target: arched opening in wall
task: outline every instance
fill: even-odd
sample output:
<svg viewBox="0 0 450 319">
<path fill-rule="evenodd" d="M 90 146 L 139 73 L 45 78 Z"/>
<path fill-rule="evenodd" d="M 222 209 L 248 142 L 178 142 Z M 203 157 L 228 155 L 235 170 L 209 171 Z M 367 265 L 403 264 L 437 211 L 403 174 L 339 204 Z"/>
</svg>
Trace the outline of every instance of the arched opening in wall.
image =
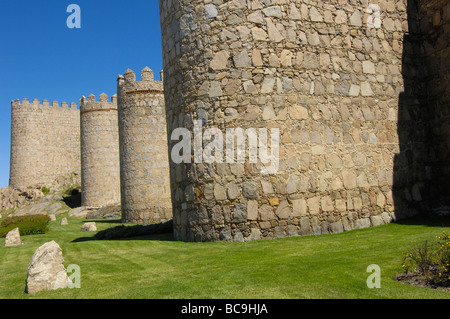
<svg viewBox="0 0 450 319">
<path fill-rule="evenodd" d="M 81 207 L 81 190 L 77 188 L 75 188 L 73 189 L 67 190 L 63 197 L 63 202 L 64 200 L 65 204 L 71 208 L 74 208 Z"/>
</svg>

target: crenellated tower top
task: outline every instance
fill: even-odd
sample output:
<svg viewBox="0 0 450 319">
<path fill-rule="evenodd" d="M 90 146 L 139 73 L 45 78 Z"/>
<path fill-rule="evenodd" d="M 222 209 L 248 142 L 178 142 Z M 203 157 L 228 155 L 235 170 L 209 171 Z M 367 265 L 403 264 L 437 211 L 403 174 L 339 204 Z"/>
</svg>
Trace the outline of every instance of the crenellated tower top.
<svg viewBox="0 0 450 319">
<path fill-rule="evenodd" d="M 163 94 L 163 81 L 159 81 L 154 79 L 154 73 L 149 67 L 145 67 L 141 72 L 141 80 L 136 80 L 136 75 L 134 71 L 127 69 L 123 76 L 119 75 L 117 80 L 118 82 L 118 88 L 122 88 L 127 92 L 143 92 L 156 93 Z M 161 79 L 163 79 L 163 71 L 160 72 Z"/>
<path fill-rule="evenodd" d="M 112 96 L 110 101 L 108 95 L 104 93 L 102 93 L 99 97 L 97 102 L 96 100 L 96 96 L 92 94 L 91 94 L 86 98 L 84 95 L 80 100 L 80 107 L 81 113 L 84 113 L 88 111 L 101 110 L 107 110 L 105 111 L 113 110 L 117 110 L 117 96 L 116 94 Z"/>
<path fill-rule="evenodd" d="M 25 98 L 21 100 L 17 99 L 11 102 L 12 109 L 27 108 L 33 109 L 37 109 L 47 107 L 49 111 L 59 111 L 57 110 L 65 111 L 69 110 L 74 111 L 79 111 L 78 107 L 76 103 L 72 103 L 62 102 L 61 105 L 56 101 L 43 100 L 42 102 L 38 99 L 34 99 L 30 102 L 29 98 Z"/>
</svg>

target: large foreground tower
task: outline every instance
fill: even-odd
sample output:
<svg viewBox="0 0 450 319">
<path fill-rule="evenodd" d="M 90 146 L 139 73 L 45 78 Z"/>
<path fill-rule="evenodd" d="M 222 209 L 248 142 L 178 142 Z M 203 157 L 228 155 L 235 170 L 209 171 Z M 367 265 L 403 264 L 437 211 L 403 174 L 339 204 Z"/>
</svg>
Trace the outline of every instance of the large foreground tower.
<svg viewBox="0 0 450 319">
<path fill-rule="evenodd" d="M 402 215 L 402 202 L 393 199 L 394 155 L 399 152 L 397 125 L 399 95 L 403 90 L 402 65 L 403 38 L 408 29 L 406 1 L 390 1 L 370 6 L 365 1 L 246 1 L 160 0 L 162 39 L 165 79 L 164 83 L 169 137 L 180 128 L 188 129 L 192 139 L 192 154 L 179 163 L 171 159 L 171 182 L 173 197 L 175 238 L 186 241 L 241 240 L 336 232 L 382 224 Z M 227 129 L 242 129 L 246 134 L 245 161 L 227 158 L 225 148 L 236 151 L 237 146 L 225 138 Z M 420 198 L 421 184 L 398 185 L 402 193 L 414 193 Z M 169 142 L 169 152 L 180 149 L 179 143 L 183 135 L 175 134 Z M 276 170 L 269 173 L 263 169 L 268 165 Z"/>
</svg>

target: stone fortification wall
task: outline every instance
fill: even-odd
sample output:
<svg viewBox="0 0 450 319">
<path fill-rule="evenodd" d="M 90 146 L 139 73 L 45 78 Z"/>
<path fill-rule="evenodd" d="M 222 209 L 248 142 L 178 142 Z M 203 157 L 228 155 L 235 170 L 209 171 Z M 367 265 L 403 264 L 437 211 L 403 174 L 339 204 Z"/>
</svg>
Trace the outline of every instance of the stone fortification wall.
<svg viewBox="0 0 450 319">
<path fill-rule="evenodd" d="M 106 94 L 101 94 L 97 102 L 94 95 L 89 95 L 87 99 L 83 96 L 80 102 L 81 120 L 81 163 L 82 197 L 82 206 L 91 207 L 103 207 L 120 203 L 120 168 L 117 100 L 116 94 L 112 97 L 110 103 Z"/>
<path fill-rule="evenodd" d="M 432 188 L 436 192 L 434 197 L 439 199 L 440 203 L 450 207 L 450 2 L 443 0 L 436 0 L 432 1 L 419 1 L 418 17 L 420 29 L 421 49 L 416 56 L 417 65 L 421 67 L 423 82 L 421 100 L 422 107 L 430 116 L 431 123 L 432 141 L 430 153 L 433 167 Z"/>
<path fill-rule="evenodd" d="M 137 81 L 134 71 L 129 70 L 118 78 L 118 103 L 121 179 L 121 194 L 122 216 L 123 221 L 137 223 L 163 222 L 172 219 L 172 210 L 169 177 L 169 170 L 163 85 L 161 81 L 154 81 L 153 71 L 146 67 L 141 73 L 141 81 Z"/>
<path fill-rule="evenodd" d="M 262 162 L 254 163 L 247 157 L 244 163 L 195 162 L 176 164 L 171 160 L 171 184 L 174 195 L 174 234 L 178 240 L 192 241 L 231 240 L 236 241 L 335 232 L 383 224 L 401 216 L 403 201 L 393 201 L 394 155 L 400 151 L 397 130 L 399 95 L 403 90 L 402 65 L 403 39 L 408 29 L 406 1 L 374 1 L 370 7 L 367 1 L 232 0 L 228 1 L 181 0 L 177 1 L 160 0 L 163 57 L 165 77 L 164 86 L 168 123 L 168 137 L 179 127 L 187 128 L 194 134 L 194 123 L 201 121 L 203 130 L 218 129 L 224 133 L 227 128 L 279 130 L 279 168 L 275 174 L 261 174 Z M 169 152 L 180 141 L 169 141 Z"/>
<path fill-rule="evenodd" d="M 36 99 L 31 102 L 27 99 L 16 100 L 11 103 L 11 147 L 10 170 L 10 186 L 16 188 L 40 186 L 51 187 L 55 186 L 80 184 L 80 113 L 75 103 L 69 105 L 63 101 L 60 106 L 58 102 L 43 101 L 41 105 Z"/>
<path fill-rule="evenodd" d="M 411 210 L 423 211 L 428 213 L 436 209 L 441 210 L 442 206 L 450 207 L 449 179 L 450 167 L 450 154 L 449 97 L 450 79 L 449 75 L 450 11 L 450 2 L 441 0 L 432 1 L 408 1 L 408 34 L 405 35 L 403 55 L 402 72 L 404 79 L 404 92 L 400 95 L 399 104 L 399 116 L 397 126 L 399 138 L 400 151 L 395 160 L 394 168 L 395 172 L 394 193 L 399 199 L 403 198 Z"/>
</svg>

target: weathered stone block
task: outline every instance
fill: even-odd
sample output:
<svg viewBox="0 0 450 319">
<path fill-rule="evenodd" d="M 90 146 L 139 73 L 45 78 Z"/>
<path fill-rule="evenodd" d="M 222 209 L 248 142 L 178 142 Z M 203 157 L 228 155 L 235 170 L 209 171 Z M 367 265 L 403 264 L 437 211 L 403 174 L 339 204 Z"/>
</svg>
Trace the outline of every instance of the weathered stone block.
<svg viewBox="0 0 450 319">
<path fill-rule="evenodd" d="M 332 233 L 340 233 L 344 231 L 344 227 L 342 221 L 338 221 L 330 224 L 330 229 Z"/>
<path fill-rule="evenodd" d="M 310 215 L 318 215 L 320 212 L 320 197 L 313 197 L 308 199 L 307 198 L 307 203 Z"/>
<path fill-rule="evenodd" d="M 230 53 L 227 51 L 220 51 L 213 56 L 215 57 L 211 60 L 210 67 L 214 70 L 220 70 L 225 69 L 227 68 L 228 60 L 230 56 Z"/>
<path fill-rule="evenodd" d="M 311 21 L 316 22 L 321 22 L 323 21 L 323 17 L 322 16 L 316 8 L 316 7 L 312 6 L 309 12 L 309 14 Z"/>
<path fill-rule="evenodd" d="M 247 219 L 250 220 L 257 220 L 258 218 L 258 202 L 255 200 L 248 200 L 247 205 Z"/>
<path fill-rule="evenodd" d="M 258 210 L 260 218 L 263 221 L 269 221 L 275 219 L 275 215 L 273 209 L 270 205 L 264 204 L 258 209 Z"/>
<path fill-rule="evenodd" d="M 247 241 L 259 240 L 263 237 L 262 236 L 260 229 L 256 228 L 251 228 L 251 231 L 250 235 L 246 238 L 244 239 Z"/>
<path fill-rule="evenodd" d="M 306 200 L 302 199 L 292 200 L 293 206 L 293 216 L 297 217 L 306 216 L 307 214 L 307 205 Z"/>
<path fill-rule="evenodd" d="M 22 245 L 22 243 L 20 235 L 19 228 L 15 228 L 7 233 L 5 239 L 5 247 L 10 247 Z"/>
<path fill-rule="evenodd" d="M 233 222 L 237 223 L 246 222 L 247 220 L 247 208 L 246 204 L 240 203 L 234 206 Z"/>
<path fill-rule="evenodd" d="M 232 241 L 232 236 L 231 229 L 230 227 L 226 227 L 220 231 L 219 239 L 223 241 Z"/>
<path fill-rule="evenodd" d="M 344 187 L 347 189 L 353 189 L 357 187 L 356 178 L 356 174 L 351 171 L 343 171 L 342 174 Z"/>
<path fill-rule="evenodd" d="M 39 247 L 32 256 L 27 272 L 26 289 L 26 293 L 33 294 L 43 290 L 54 290 L 68 287 L 71 282 L 67 275 L 62 254 L 62 250 L 56 242 L 52 241 Z"/>
<path fill-rule="evenodd" d="M 82 228 L 81 226 L 81 231 L 97 231 L 96 223 L 94 222 L 90 222 L 83 224 Z"/>
<path fill-rule="evenodd" d="M 226 188 L 219 184 L 215 184 L 214 189 L 214 198 L 217 200 L 226 200 L 227 198 Z"/>
<path fill-rule="evenodd" d="M 289 106 L 288 113 L 292 120 L 303 120 L 308 119 L 309 116 L 308 111 L 306 108 L 300 105 L 294 105 L 290 107 Z"/>
<path fill-rule="evenodd" d="M 245 198 L 254 199 L 258 198 L 258 187 L 256 183 L 257 182 L 250 181 L 248 182 L 244 182 L 243 184 L 242 193 Z"/>
<path fill-rule="evenodd" d="M 275 198 L 270 198 L 269 200 L 269 204 L 272 206 L 278 206 L 280 204 L 279 199 L 278 197 L 273 197 Z"/>
<path fill-rule="evenodd" d="M 353 14 L 351 15 L 350 20 L 350 25 L 355 26 L 362 26 L 362 22 L 361 13 L 359 10 L 355 10 Z"/>
<path fill-rule="evenodd" d="M 369 61 L 363 61 L 362 64 L 362 68 L 364 73 L 369 74 L 375 74 L 375 66 L 373 62 Z"/>
<path fill-rule="evenodd" d="M 243 242 L 245 241 L 244 237 L 242 233 L 239 229 L 236 229 L 233 239 L 234 242 Z"/>
<path fill-rule="evenodd" d="M 236 183 L 232 182 L 231 182 L 227 184 L 226 188 L 228 199 L 230 199 L 230 200 L 238 198 L 240 195 L 240 190 Z"/>
<path fill-rule="evenodd" d="M 274 192 L 273 186 L 272 183 L 264 180 L 261 180 L 261 184 L 262 190 L 264 194 L 273 194 Z"/>
<path fill-rule="evenodd" d="M 356 220 L 355 228 L 358 229 L 367 228 L 371 226 L 370 218 L 361 218 Z"/>
<path fill-rule="evenodd" d="M 267 37 L 267 33 L 262 29 L 257 27 L 253 27 L 252 29 L 251 27 L 251 32 L 254 40 L 257 41 L 266 41 Z"/>
<path fill-rule="evenodd" d="M 321 206 L 323 211 L 325 212 L 329 212 L 334 211 L 333 201 L 332 201 L 331 197 L 327 196 L 323 196 L 321 200 Z"/>
<path fill-rule="evenodd" d="M 312 233 L 311 225 L 310 223 L 310 219 L 307 217 L 302 217 L 300 220 L 300 235 L 304 236 L 305 235 L 311 235 Z"/>
<path fill-rule="evenodd" d="M 275 214 L 281 219 L 286 219 L 290 217 L 292 213 L 292 211 L 288 202 L 289 201 L 283 200 L 277 208 Z"/>
<path fill-rule="evenodd" d="M 213 18 L 217 16 L 218 12 L 216 6 L 213 4 L 208 4 L 204 6 L 205 10 L 205 16 L 208 18 Z"/>
<path fill-rule="evenodd" d="M 274 228 L 273 234 L 273 238 L 281 238 L 286 237 L 286 234 L 285 227 L 281 226 L 278 226 Z"/>
<path fill-rule="evenodd" d="M 245 51 L 242 51 L 233 57 L 234 62 L 236 67 L 239 68 L 249 67 L 251 62 L 251 60 L 247 53 L 247 51 L 243 50 Z"/>
<path fill-rule="evenodd" d="M 381 215 L 377 215 L 375 216 L 370 216 L 370 221 L 372 226 L 377 226 L 385 224 L 384 223 L 383 218 Z"/>
<path fill-rule="evenodd" d="M 293 225 L 288 225 L 286 229 L 287 236 L 291 237 L 295 236 L 299 236 L 300 235 L 300 231 L 298 227 Z"/>
</svg>

